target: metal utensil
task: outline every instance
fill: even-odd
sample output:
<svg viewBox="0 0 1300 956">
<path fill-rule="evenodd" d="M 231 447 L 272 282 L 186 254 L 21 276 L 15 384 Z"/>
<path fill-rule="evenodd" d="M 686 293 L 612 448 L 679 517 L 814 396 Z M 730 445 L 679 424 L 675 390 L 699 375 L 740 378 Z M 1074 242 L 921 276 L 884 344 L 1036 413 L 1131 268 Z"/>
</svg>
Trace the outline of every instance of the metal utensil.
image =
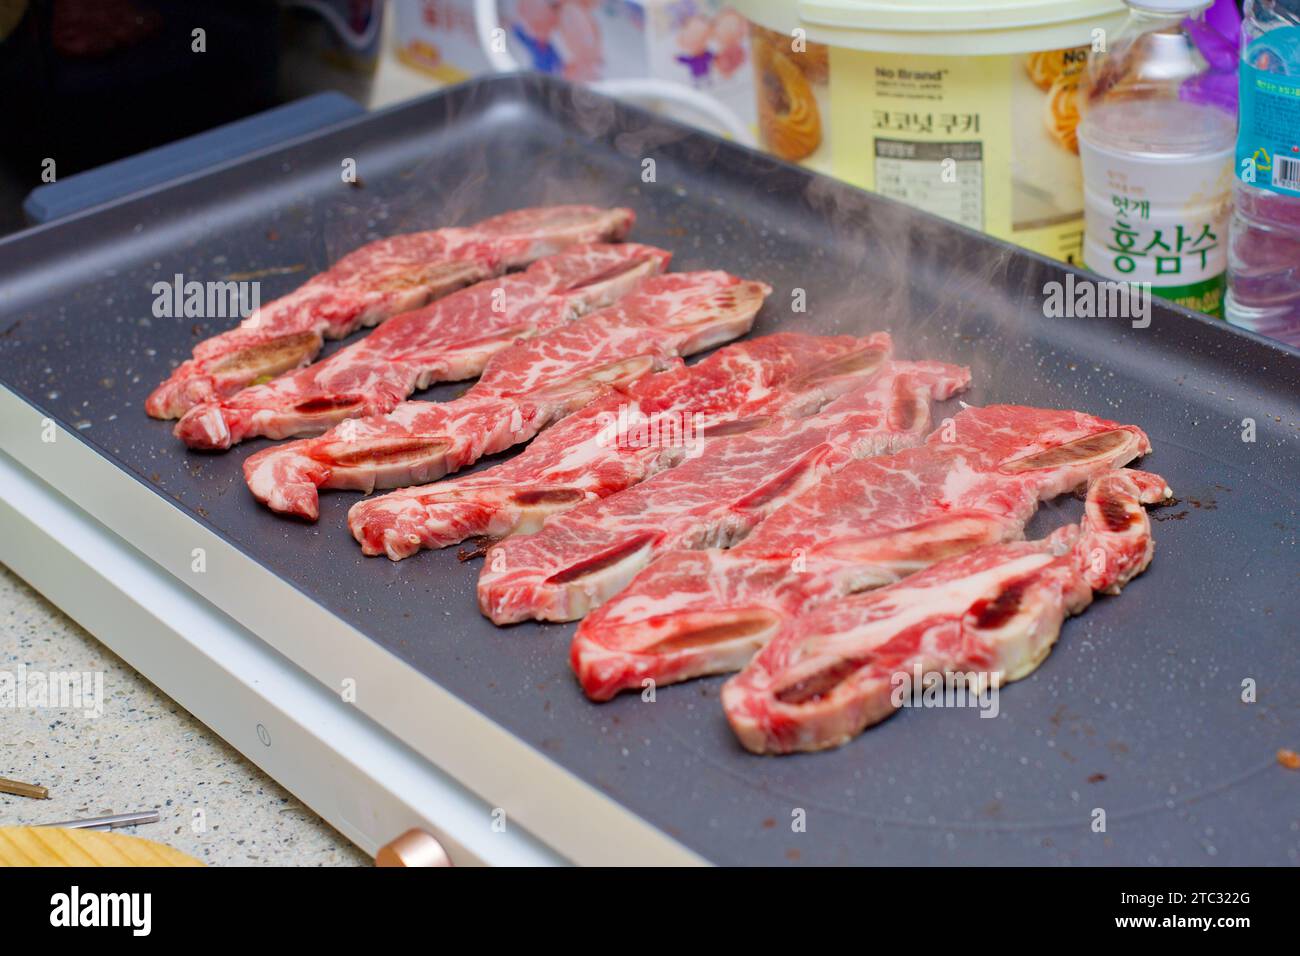
<svg viewBox="0 0 1300 956">
<path fill-rule="evenodd" d="M 104 831 L 125 827 L 158 822 L 160 818 L 159 812 L 155 810 L 104 816 L 79 820 L 67 821 L 40 825 L 46 827 L 77 829 L 88 829 Z"/>
</svg>

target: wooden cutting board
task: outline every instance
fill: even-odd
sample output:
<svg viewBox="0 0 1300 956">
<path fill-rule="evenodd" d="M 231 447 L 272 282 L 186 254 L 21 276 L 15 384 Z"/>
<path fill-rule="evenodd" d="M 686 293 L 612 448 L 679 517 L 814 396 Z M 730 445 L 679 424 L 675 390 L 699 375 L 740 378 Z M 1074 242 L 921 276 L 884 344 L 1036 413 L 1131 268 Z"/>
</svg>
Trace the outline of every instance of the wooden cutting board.
<svg viewBox="0 0 1300 956">
<path fill-rule="evenodd" d="M 44 866 L 87 866 L 110 867 L 150 866 L 204 866 L 198 860 L 170 847 L 143 838 L 93 830 L 38 827 L 0 827 L 0 866 L 11 867 Z"/>
</svg>

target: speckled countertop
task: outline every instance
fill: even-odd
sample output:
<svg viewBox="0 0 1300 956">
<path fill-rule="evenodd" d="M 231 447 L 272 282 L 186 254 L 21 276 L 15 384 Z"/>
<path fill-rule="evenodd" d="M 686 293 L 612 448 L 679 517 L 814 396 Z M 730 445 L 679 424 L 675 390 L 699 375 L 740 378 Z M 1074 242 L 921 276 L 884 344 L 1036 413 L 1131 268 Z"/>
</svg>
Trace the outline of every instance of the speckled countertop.
<svg viewBox="0 0 1300 956">
<path fill-rule="evenodd" d="M 97 717 L 46 706 L 16 707 L 0 698 L 6 712 L 0 714 L 0 776 L 48 786 L 51 799 L 37 800 L 0 794 L 0 825 L 27 825 L 150 809 L 159 810 L 161 822 L 117 831 L 160 841 L 212 865 L 365 865 L 368 857 L 166 695 L 0 564 L 0 672 L 67 671 L 103 673 L 103 714 Z"/>
</svg>

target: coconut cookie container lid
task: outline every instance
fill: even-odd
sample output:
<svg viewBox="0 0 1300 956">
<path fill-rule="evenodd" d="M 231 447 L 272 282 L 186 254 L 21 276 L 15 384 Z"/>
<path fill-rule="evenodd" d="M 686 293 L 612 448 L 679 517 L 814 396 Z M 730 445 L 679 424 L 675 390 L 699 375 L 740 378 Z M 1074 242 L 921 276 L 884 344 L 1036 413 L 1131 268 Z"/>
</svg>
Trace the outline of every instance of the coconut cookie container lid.
<svg viewBox="0 0 1300 956">
<path fill-rule="evenodd" d="M 801 26 L 811 41 L 871 51 L 969 56 L 1026 53 L 1074 47 L 1092 43 L 1094 29 L 1115 30 L 1123 21 L 1127 6 L 1120 0 L 892 0 L 781 0 L 732 0 L 734 6 L 750 19 L 769 29 L 786 32 Z"/>
<path fill-rule="evenodd" d="M 1130 5 L 1146 11 L 1175 14 L 1180 13 L 1191 13 L 1210 6 L 1213 0 L 1131 0 Z"/>
</svg>

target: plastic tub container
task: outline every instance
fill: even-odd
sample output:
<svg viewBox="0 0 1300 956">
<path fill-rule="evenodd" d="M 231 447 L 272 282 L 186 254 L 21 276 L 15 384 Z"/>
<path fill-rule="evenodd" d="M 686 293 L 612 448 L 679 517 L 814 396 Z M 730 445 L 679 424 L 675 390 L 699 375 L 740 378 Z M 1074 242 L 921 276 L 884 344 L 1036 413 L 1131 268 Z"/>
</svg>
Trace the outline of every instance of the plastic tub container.
<svg viewBox="0 0 1300 956">
<path fill-rule="evenodd" d="M 776 154 L 1056 258 L 1082 262 L 1083 216 L 1082 174 L 1078 154 L 1076 89 L 1090 48 L 1123 25 L 1125 8 L 1120 0 L 892 0 L 732 0 L 750 21 L 760 141 Z"/>
</svg>

